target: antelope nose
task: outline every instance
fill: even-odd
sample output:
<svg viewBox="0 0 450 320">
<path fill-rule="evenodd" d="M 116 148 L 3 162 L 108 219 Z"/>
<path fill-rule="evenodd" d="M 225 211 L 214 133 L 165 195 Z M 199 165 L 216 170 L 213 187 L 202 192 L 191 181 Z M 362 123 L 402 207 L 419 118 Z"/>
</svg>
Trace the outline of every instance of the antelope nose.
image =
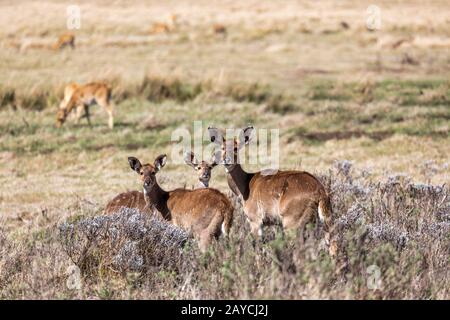
<svg viewBox="0 0 450 320">
<path fill-rule="evenodd" d="M 232 159 L 231 158 L 227 156 L 227 158 L 226 156 L 224 160 L 225 164 L 231 164 L 232 163 Z"/>
</svg>

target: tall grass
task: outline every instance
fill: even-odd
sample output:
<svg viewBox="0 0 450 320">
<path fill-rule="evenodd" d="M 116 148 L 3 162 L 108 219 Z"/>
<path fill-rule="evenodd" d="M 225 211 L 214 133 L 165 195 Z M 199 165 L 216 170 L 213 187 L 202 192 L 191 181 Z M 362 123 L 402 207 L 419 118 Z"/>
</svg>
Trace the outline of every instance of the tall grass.
<svg viewBox="0 0 450 320">
<path fill-rule="evenodd" d="M 182 80 L 181 78 L 169 76 L 147 75 L 137 84 L 124 83 L 121 79 L 113 78 L 106 81 L 113 85 L 113 98 L 116 103 L 123 101 L 132 97 L 145 99 L 150 101 L 159 103 L 165 100 L 173 100 L 181 103 L 192 100 L 202 95 L 205 97 L 225 97 L 237 102 L 251 102 L 257 104 L 266 104 L 269 111 L 284 113 L 291 111 L 295 108 L 281 93 L 274 94 L 269 86 L 263 86 L 256 83 L 251 84 L 239 83 L 229 83 L 225 85 L 217 85 L 212 81 L 201 81 L 197 82 Z M 9 106 L 39 111 L 48 108 L 55 107 L 62 98 L 63 94 L 62 88 L 48 89 L 49 88 L 23 90 L 6 87 L 1 86 L 0 89 L 0 109 Z"/>
</svg>

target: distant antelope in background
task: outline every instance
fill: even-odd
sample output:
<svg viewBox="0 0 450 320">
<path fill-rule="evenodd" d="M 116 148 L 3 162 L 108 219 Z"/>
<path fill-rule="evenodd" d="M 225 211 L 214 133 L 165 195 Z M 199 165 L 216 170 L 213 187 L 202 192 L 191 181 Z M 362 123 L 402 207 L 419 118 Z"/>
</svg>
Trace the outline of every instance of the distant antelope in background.
<svg viewBox="0 0 450 320">
<path fill-rule="evenodd" d="M 39 42 L 30 39 L 26 40 L 18 46 L 20 52 L 25 52 L 30 49 L 43 49 L 57 51 L 61 50 L 69 46 L 71 49 L 75 49 L 75 34 L 67 32 L 63 34 L 58 37 L 57 41 L 51 44 L 44 42 Z"/>
<path fill-rule="evenodd" d="M 131 169 L 138 173 L 142 181 L 145 200 L 147 207 L 151 207 L 155 210 L 166 220 L 170 221 L 175 225 L 193 233 L 199 242 L 199 246 L 202 251 L 205 251 L 213 238 L 219 237 L 223 233 L 228 236 L 232 223 L 234 209 L 227 197 L 217 190 L 210 188 L 204 188 L 191 190 L 183 189 L 177 189 L 169 191 L 163 190 L 159 185 L 156 179 L 156 175 L 166 163 L 166 155 L 160 155 L 155 160 L 153 164 L 142 164 L 136 157 L 129 157 L 128 159 Z"/>
<path fill-rule="evenodd" d="M 211 162 L 203 161 L 199 162 L 196 158 L 193 152 L 189 152 L 185 154 L 185 160 L 186 164 L 187 164 L 196 170 L 198 174 L 199 186 L 201 188 L 205 188 L 209 187 L 209 182 L 211 178 L 211 173 L 213 168 L 218 164 L 216 161 L 214 155 L 212 158 Z"/>
<path fill-rule="evenodd" d="M 167 18 L 167 23 L 161 22 L 157 22 L 153 23 L 151 28 L 149 33 L 153 34 L 168 33 L 173 31 L 176 29 L 178 17 L 176 14 L 172 14 Z"/>
<path fill-rule="evenodd" d="M 86 117 L 89 124 L 91 126 L 89 111 L 89 107 L 94 104 L 97 104 L 103 108 L 107 113 L 109 117 L 108 124 L 109 128 L 113 129 L 114 124 L 113 113 L 113 104 L 111 100 L 111 88 L 105 83 L 94 82 L 83 85 L 79 85 L 75 83 L 72 83 L 66 86 L 64 92 L 64 97 L 59 107 L 57 114 L 56 125 L 58 128 L 62 126 L 66 119 L 73 109 L 76 109 L 76 122 L 77 124 L 82 117 Z"/>
<path fill-rule="evenodd" d="M 319 219 L 324 222 L 326 233 L 326 240 L 329 244 L 330 237 L 329 232 L 331 226 L 332 211 L 330 199 L 320 181 L 311 174 L 303 171 L 279 171 L 274 174 L 265 175 L 261 172 L 249 173 L 242 168 L 238 155 L 240 148 L 249 143 L 253 127 L 244 128 L 241 135 L 243 141 L 235 138 L 226 140 L 217 128 L 208 128 L 211 141 L 221 146 L 220 158 L 225 168 L 230 189 L 243 200 L 243 208 L 250 224 L 252 233 L 256 236 L 262 236 L 262 226 L 280 220 L 284 229 L 292 229 L 299 228 L 303 230 L 307 223 L 311 221 L 318 215 Z"/>
<path fill-rule="evenodd" d="M 225 25 L 221 24 L 214 24 L 212 29 L 215 34 L 220 34 L 224 36 L 227 34 L 227 29 Z"/>
<path fill-rule="evenodd" d="M 51 47 L 54 50 L 61 50 L 69 46 L 72 48 L 70 49 L 75 49 L 75 35 L 72 33 L 65 33 L 61 35 L 60 35 L 57 40 Z"/>
</svg>

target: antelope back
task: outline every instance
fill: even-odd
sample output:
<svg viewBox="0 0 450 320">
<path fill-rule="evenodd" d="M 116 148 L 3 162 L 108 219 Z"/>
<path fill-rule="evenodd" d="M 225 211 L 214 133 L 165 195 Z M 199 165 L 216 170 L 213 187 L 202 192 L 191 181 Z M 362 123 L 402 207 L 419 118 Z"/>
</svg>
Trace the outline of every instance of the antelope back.
<svg viewBox="0 0 450 320">
<path fill-rule="evenodd" d="M 104 212 L 106 214 L 111 214 L 118 211 L 122 207 L 137 209 L 142 212 L 146 212 L 150 213 L 149 210 L 150 209 L 146 204 L 145 198 L 143 192 L 135 191 L 130 191 L 128 192 L 122 193 L 113 198 L 107 205 Z"/>
<path fill-rule="evenodd" d="M 196 233 L 211 227 L 211 232 L 216 236 L 221 233 L 222 223 L 227 220 L 232 219 L 234 209 L 228 198 L 218 190 L 210 188 L 204 188 L 195 190 L 177 189 L 171 192 L 167 204 L 170 211 L 173 223 L 180 227 L 191 230 Z"/>
</svg>

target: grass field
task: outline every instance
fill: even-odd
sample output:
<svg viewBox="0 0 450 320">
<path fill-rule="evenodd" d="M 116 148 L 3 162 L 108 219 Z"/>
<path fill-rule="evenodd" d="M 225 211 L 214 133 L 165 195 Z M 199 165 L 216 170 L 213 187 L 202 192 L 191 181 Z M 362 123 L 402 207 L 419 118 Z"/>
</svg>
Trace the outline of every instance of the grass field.
<svg viewBox="0 0 450 320">
<path fill-rule="evenodd" d="M 290 298 L 391 298 L 449 299 L 450 206 L 448 185 L 450 181 L 450 21 L 447 1 L 376 1 L 381 11 L 381 30 L 369 31 L 366 26 L 366 8 L 374 2 L 348 1 L 194 1 L 80 1 L 81 28 L 74 31 L 77 48 L 54 51 L 47 49 L 66 28 L 66 1 L 1 1 L 0 17 L 0 299 L 45 298 Z M 151 161 L 159 154 L 172 152 L 171 134 L 180 127 L 192 131 L 194 121 L 201 121 L 205 130 L 209 126 L 240 128 L 251 124 L 258 128 L 280 129 L 280 168 L 306 170 L 331 181 L 327 187 L 343 192 L 331 195 L 337 217 L 349 217 L 359 203 L 368 228 L 388 224 L 393 236 L 373 236 L 374 241 L 359 243 L 358 223 L 352 221 L 342 233 L 356 238 L 342 240 L 350 251 L 335 262 L 322 253 L 318 240 L 311 238 L 303 248 L 294 238 L 280 239 L 278 234 L 252 251 L 241 209 L 237 209 L 234 235 L 228 244 L 221 242 L 204 257 L 194 249 L 187 253 L 191 266 L 178 262 L 178 269 L 155 269 L 135 274 L 88 268 L 84 270 L 82 290 L 68 290 L 66 270 L 72 263 L 58 240 L 58 225 L 69 219 L 99 215 L 107 202 L 120 192 L 142 188 L 127 163 L 128 155 Z M 109 131 L 106 114 L 93 106 L 92 127 L 69 119 L 60 130 L 55 127 L 55 115 L 66 84 L 70 82 L 106 81 L 113 87 L 116 127 Z M 169 162 L 158 178 L 166 189 L 197 184 L 195 172 L 187 166 Z M 367 267 L 374 264 L 382 269 L 383 290 L 367 290 Z M 229 192 L 223 167 L 214 168 L 211 186 Z M 151 34 L 152 23 L 167 23 L 172 13 L 179 18 L 169 33 Z M 417 198 L 411 188 L 418 185 L 430 186 L 428 193 Z M 404 245 L 391 244 L 404 232 L 412 240 Z M 339 168 L 345 159 L 352 163 L 352 172 L 345 175 Z M 393 179 L 401 179 L 401 189 L 387 190 Z M 349 185 L 361 185 L 368 190 L 363 196 Z M 214 24 L 224 25 L 227 33 L 214 33 Z M 257 273 L 250 272 L 255 262 Z M 256 171 L 259 166 L 245 166 Z"/>
</svg>

